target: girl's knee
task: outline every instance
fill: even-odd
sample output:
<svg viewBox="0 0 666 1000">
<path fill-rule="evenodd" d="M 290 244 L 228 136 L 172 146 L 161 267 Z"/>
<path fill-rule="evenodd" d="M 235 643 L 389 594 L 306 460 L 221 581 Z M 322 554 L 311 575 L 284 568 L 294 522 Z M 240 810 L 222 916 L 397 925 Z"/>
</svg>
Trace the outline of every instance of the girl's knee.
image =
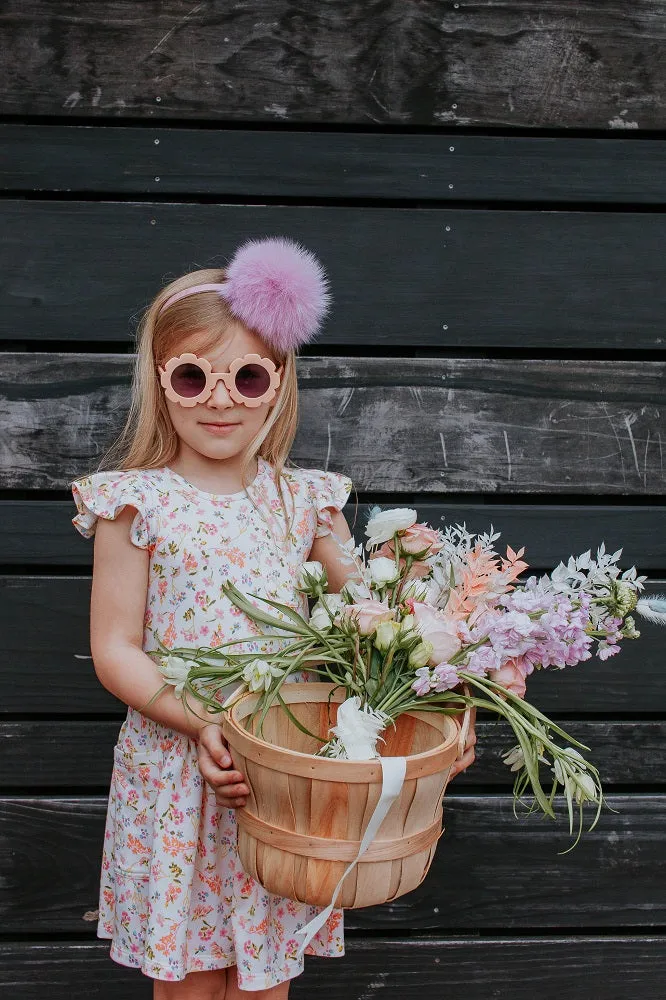
<svg viewBox="0 0 666 1000">
<path fill-rule="evenodd" d="M 175 982 L 155 980 L 153 987 L 153 1000 L 226 1000 L 227 969 L 188 973 L 182 981 Z"/>
</svg>

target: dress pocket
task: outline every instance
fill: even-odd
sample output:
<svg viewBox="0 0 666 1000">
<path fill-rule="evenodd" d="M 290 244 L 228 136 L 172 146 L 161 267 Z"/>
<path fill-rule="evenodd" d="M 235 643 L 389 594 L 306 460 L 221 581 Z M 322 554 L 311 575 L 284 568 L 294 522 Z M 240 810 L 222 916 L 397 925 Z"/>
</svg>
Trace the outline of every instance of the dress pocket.
<svg viewBox="0 0 666 1000">
<path fill-rule="evenodd" d="M 113 841 L 113 865 L 116 870 L 134 878 L 149 878 L 152 858 L 156 823 L 155 809 L 161 785 L 161 777 L 164 755 L 160 751 L 128 753 L 117 745 L 114 749 L 114 764 L 111 786 L 111 806 L 115 817 Z"/>
</svg>

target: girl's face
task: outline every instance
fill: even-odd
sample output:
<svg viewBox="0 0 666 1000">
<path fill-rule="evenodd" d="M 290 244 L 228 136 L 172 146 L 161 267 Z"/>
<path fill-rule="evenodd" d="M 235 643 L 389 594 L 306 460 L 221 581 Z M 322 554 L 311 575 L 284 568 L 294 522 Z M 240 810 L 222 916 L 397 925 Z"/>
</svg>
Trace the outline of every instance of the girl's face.
<svg viewBox="0 0 666 1000">
<path fill-rule="evenodd" d="M 277 399 L 277 394 L 269 401 L 254 407 L 248 407 L 233 400 L 222 380 L 218 380 L 209 398 L 191 407 L 185 407 L 166 398 L 165 402 L 174 428 L 180 440 L 180 452 L 188 449 L 207 459 L 216 460 L 227 459 L 242 453 L 264 423 Z M 234 323 L 230 326 L 223 346 L 204 353 L 197 349 L 196 336 L 184 339 L 175 353 L 179 355 L 190 352 L 208 360 L 215 372 L 228 371 L 232 361 L 249 353 L 256 353 L 273 361 L 277 367 L 279 363 L 261 339 L 240 323 Z"/>
</svg>

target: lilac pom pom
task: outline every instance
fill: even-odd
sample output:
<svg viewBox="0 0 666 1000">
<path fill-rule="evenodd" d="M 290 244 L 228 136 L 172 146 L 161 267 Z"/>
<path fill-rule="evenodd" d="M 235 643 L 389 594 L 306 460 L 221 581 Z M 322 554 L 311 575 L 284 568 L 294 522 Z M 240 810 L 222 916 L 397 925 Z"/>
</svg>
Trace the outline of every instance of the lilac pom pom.
<svg viewBox="0 0 666 1000">
<path fill-rule="evenodd" d="M 316 333 L 330 301 L 325 273 L 314 255 L 294 241 L 280 238 L 247 241 L 238 249 L 226 270 L 228 283 L 226 297 L 234 314 L 280 352 L 292 350 L 307 342 Z"/>
</svg>

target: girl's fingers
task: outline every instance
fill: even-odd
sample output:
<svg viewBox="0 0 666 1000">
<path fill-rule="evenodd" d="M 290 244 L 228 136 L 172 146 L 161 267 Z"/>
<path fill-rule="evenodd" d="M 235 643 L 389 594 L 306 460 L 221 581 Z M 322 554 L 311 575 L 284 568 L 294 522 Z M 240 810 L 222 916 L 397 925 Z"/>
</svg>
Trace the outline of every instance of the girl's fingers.
<svg viewBox="0 0 666 1000">
<path fill-rule="evenodd" d="M 229 768 L 232 764 L 232 760 L 230 755 L 220 727 L 214 724 L 209 724 L 201 732 L 199 742 L 199 746 L 203 746 L 210 755 L 213 760 L 222 768 Z"/>
</svg>

